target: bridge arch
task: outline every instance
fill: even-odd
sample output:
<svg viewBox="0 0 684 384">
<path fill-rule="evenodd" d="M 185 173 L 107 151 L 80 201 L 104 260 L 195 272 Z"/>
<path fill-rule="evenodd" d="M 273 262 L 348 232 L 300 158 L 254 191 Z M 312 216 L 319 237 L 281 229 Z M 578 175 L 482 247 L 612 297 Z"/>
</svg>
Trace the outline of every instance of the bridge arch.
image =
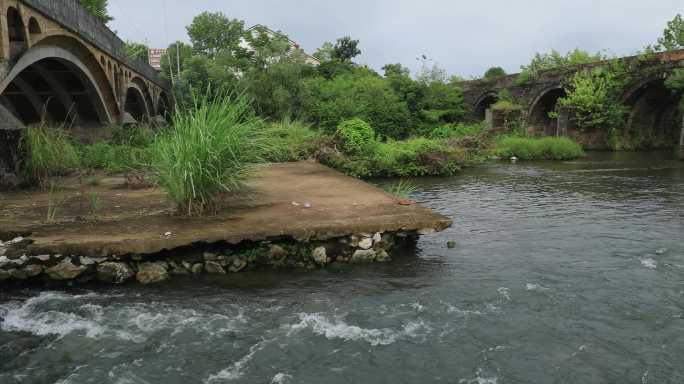
<svg viewBox="0 0 684 384">
<path fill-rule="evenodd" d="M 163 118 L 170 123 L 172 110 L 171 109 L 172 104 L 171 103 L 167 93 L 163 91 L 159 95 L 157 105 L 157 114 Z"/>
<path fill-rule="evenodd" d="M 149 120 L 151 113 L 145 95 L 145 91 L 140 85 L 135 82 L 131 82 L 127 87 L 125 95 L 124 108 L 124 112 L 129 114 L 138 122 L 143 122 Z"/>
<path fill-rule="evenodd" d="M 473 113 L 476 120 L 480 121 L 484 121 L 486 117 L 486 113 L 488 109 L 490 109 L 492 105 L 499 101 L 499 97 L 497 93 L 493 91 L 486 92 L 477 99 Z"/>
<path fill-rule="evenodd" d="M 38 21 L 35 17 L 31 17 L 29 20 L 28 27 L 29 34 L 33 37 L 33 36 L 40 35 L 42 32 L 42 27 L 41 27 L 39 22 Z"/>
<path fill-rule="evenodd" d="M 652 76 L 641 80 L 629 87 L 622 97 L 623 104 L 628 108 L 628 118 L 624 133 L 628 136 L 637 149 L 648 149 L 671 148 L 679 145 L 684 128 L 682 120 L 683 111 L 679 109 L 680 101 L 683 96 L 681 93 L 674 93 L 665 86 L 665 76 Z"/>
<path fill-rule="evenodd" d="M 566 96 L 566 92 L 564 88 L 560 86 L 553 86 L 542 90 L 533 100 L 527 113 L 527 122 L 528 128 L 533 134 L 543 136 L 553 136 L 557 134 L 557 119 L 550 116 L 551 112 L 555 111 L 559 99 Z"/>
<path fill-rule="evenodd" d="M 0 83 L 0 94 L 4 104 L 26 123 L 35 123 L 45 116 L 57 122 L 64 122 L 72 116 L 77 117 L 79 123 L 95 123 L 99 125 L 112 123 L 111 107 L 108 109 L 108 98 L 101 90 L 103 73 L 94 71 L 81 53 L 53 43 L 59 42 L 59 39 L 43 39 L 40 43 L 34 46 L 19 58 L 9 73 Z"/>
</svg>

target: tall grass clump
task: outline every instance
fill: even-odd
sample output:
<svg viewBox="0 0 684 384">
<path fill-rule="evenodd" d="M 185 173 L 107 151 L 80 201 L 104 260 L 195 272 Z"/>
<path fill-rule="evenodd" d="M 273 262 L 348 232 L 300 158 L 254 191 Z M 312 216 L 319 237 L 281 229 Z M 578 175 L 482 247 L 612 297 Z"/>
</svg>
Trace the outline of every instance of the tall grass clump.
<svg viewBox="0 0 684 384">
<path fill-rule="evenodd" d="M 568 160 L 578 158 L 584 156 L 584 152 L 580 144 L 566 137 L 555 137 L 533 138 L 508 136 L 500 139 L 496 144 L 495 151 L 498 156 L 509 158 L 515 156 L 522 160 Z"/>
<path fill-rule="evenodd" d="M 171 200 L 176 203 L 179 209 L 190 215 L 204 213 L 211 208 L 217 209 L 221 195 L 241 191 L 250 172 L 251 165 L 262 160 L 265 145 L 263 137 L 263 124 L 254 114 L 249 101 L 245 96 L 223 91 L 213 95 L 193 95 L 192 104 L 186 109 L 178 109 L 174 115 L 172 125 L 160 133 L 151 148 L 152 154 L 152 169 L 160 186 L 165 188 Z"/>
<path fill-rule="evenodd" d="M 29 180 L 42 183 L 49 177 L 54 176 L 63 176 L 79 169 L 80 165 L 79 156 L 73 142 L 72 138 L 65 130 L 60 127 L 53 127 L 45 124 L 35 126 L 31 126 L 26 129 L 22 144 L 25 155 L 25 159 L 23 165 L 26 176 Z"/>
</svg>

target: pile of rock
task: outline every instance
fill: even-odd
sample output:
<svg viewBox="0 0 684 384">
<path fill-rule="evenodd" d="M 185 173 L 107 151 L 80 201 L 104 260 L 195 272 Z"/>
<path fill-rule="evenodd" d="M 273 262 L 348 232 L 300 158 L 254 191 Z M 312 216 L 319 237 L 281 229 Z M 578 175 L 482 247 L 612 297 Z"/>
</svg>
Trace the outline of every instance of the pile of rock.
<svg viewBox="0 0 684 384">
<path fill-rule="evenodd" d="M 167 280 L 172 276 L 184 275 L 189 276 L 205 274 L 220 275 L 240 272 L 266 266 L 277 268 L 304 268 L 313 269 L 323 267 L 331 263 L 359 263 L 386 262 L 390 260 L 390 251 L 402 243 L 415 241 L 416 233 L 393 233 L 357 234 L 347 237 L 324 241 L 306 242 L 285 241 L 281 242 L 265 242 L 228 248 L 217 251 L 198 251 L 178 256 L 150 255 L 134 255 L 103 257 L 93 257 L 70 255 L 28 255 L 22 251 L 31 240 L 20 237 L 4 243 L 0 241 L 0 282 L 14 280 L 20 281 L 40 279 L 44 280 L 77 282 L 81 283 L 96 281 L 111 284 L 120 284 L 134 279 L 143 284 L 152 284 Z"/>
</svg>

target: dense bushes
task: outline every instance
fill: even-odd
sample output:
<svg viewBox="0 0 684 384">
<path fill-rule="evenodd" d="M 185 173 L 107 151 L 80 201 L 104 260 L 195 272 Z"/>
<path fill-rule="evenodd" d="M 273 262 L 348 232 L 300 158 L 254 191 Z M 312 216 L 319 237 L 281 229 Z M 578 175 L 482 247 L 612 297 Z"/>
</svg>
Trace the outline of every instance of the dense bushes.
<svg viewBox="0 0 684 384">
<path fill-rule="evenodd" d="M 584 155 L 583 149 L 579 144 L 568 138 L 562 137 L 554 137 L 534 138 L 507 136 L 499 139 L 496 144 L 494 150 L 497 155 L 505 158 L 516 157 L 522 160 L 566 160 L 578 158 Z"/>
<path fill-rule="evenodd" d="M 360 119 L 356 118 L 342 122 L 338 127 L 336 135 L 340 140 L 342 146 L 346 153 L 351 154 L 362 154 L 368 151 L 375 143 L 375 133 L 371 125 Z"/>
<path fill-rule="evenodd" d="M 391 138 L 403 138 L 409 134 L 409 112 L 405 102 L 401 101 L 385 79 L 368 73 L 360 74 L 345 74 L 329 80 L 322 78 L 311 79 L 307 84 L 309 91 L 309 102 L 306 114 L 310 121 L 327 133 L 334 133 L 337 127 L 342 121 L 357 117 L 363 119 L 372 125 L 378 135 Z"/>
</svg>

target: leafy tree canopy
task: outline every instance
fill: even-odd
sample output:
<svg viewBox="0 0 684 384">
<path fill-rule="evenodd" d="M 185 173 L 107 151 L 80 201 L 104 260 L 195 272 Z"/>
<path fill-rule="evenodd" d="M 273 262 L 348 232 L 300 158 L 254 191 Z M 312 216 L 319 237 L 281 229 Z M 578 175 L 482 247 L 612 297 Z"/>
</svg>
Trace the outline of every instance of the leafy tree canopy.
<svg viewBox="0 0 684 384">
<path fill-rule="evenodd" d="M 220 50 L 227 50 L 234 54 L 242 54 L 246 51 L 240 46 L 241 40 L 245 34 L 244 25 L 244 21 L 229 18 L 224 14 L 220 12 L 213 13 L 209 12 L 205 12 L 195 17 L 191 25 L 187 27 L 187 31 L 192 43 L 195 53 L 204 55 L 211 58 L 217 55 Z"/>
<path fill-rule="evenodd" d="M 407 68 L 398 63 L 394 64 L 388 64 L 382 67 L 384 74 L 385 77 L 400 76 L 410 76 L 410 70 Z"/>
<path fill-rule="evenodd" d="M 333 58 L 339 60 L 343 62 L 349 62 L 363 52 L 358 48 L 359 40 L 353 40 L 350 36 L 345 36 L 345 37 L 338 39 L 336 43 L 333 48 Z"/>
<path fill-rule="evenodd" d="M 668 22 L 667 27 L 664 31 L 662 37 L 658 39 L 658 46 L 667 50 L 684 49 L 684 20 L 681 14 L 677 14 L 674 19 Z"/>
<path fill-rule="evenodd" d="M 141 60 L 149 63 L 149 47 L 145 44 L 128 41 L 124 42 L 124 54 L 128 57 L 134 60 Z"/>
<path fill-rule="evenodd" d="M 173 43 L 167 48 L 167 52 L 161 58 L 161 72 L 163 77 L 170 80 L 172 76 L 176 76 L 185 69 L 185 61 L 191 57 L 193 52 L 191 46 L 178 40 L 177 42 Z"/>
<path fill-rule="evenodd" d="M 325 42 L 321 47 L 317 49 L 313 56 L 322 62 L 330 61 L 334 59 L 334 45 L 330 42 Z"/>
<path fill-rule="evenodd" d="M 108 13 L 107 6 L 108 8 L 108 0 L 80 0 L 81 5 L 87 9 L 91 13 L 105 24 L 113 20 L 113 19 Z"/>
</svg>

